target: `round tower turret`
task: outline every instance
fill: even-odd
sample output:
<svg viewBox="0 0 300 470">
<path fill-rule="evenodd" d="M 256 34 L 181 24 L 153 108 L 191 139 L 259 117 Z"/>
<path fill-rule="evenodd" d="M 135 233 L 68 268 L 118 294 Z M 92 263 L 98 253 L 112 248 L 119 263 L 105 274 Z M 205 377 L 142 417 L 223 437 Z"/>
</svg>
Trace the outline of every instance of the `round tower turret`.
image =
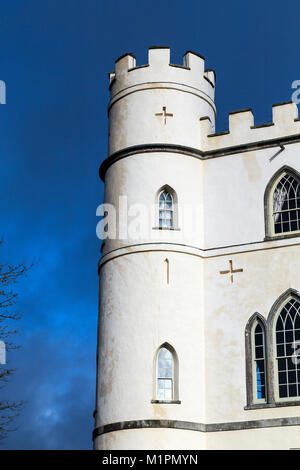
<svg viewBox="0 0 300 470">
<path fill-rule="evenodd" d="M 109 226 L 116 214 L 116 230 L 107 230 L 99 266 L 100 288 L 96 411 L 94 438 L 95 449 L 174 448 L 190 448 L 201 447 L 201 433 L 174 429 L 174 422 L 200 421 L 204 419 L 204 386 L 202 382 L 204 362 L 202 299 L 200 292 L 202 281 L 203 261 L 198 249 L 204 244 L 203 203 L 203 160 L 198 158 L 200 151 L 200 120 L 204 117 L 214 133 L 215 116 L 214 93 L 215 73 L 211 70 L 205 70 L 203 57 L 190 51 L 186 53 L 181 66 L 170 64 L 170 49 L 165 47 L 149 48 L 149 64 L 137 67 L 133 55 L 127 54 L 116 60 L 115 71 L 110 73 L 109 132 L 109 154 L 100 167 L 100 175 L 105 183 L 104 202 L 114 209 L 107 221 Z M 105 215 L 109 208 L 98 215 Z"/>
</svg>

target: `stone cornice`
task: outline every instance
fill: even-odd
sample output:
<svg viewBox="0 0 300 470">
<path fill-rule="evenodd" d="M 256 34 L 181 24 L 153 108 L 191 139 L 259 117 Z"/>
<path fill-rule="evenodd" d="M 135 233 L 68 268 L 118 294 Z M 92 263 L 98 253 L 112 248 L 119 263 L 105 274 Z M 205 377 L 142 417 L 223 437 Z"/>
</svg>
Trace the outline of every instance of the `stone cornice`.
<svg viewBox="0 0 300 470">
<path fill-rule="evenodd" d="M 117 151 L 106 158 L 100 166 L 99 173 L 100 177 L 104 182 L 106 170 L 114 163 L 126 157 L 138 154 L 158 152 L 159 153 L 177 153 L 203 160 L 231 155 L 257 150 L 275 147 L 300 142 L 300 134 L 293 135 L 243 144 L 211 150 L 204 151 L 194 148 L 175 144 L 155 143 L 137 145 L 128 147 Z"/>
<path fill-rule="evenodd" d="M 283 418 L 267 419 L 235 422 L 215 423 L 209 424 L 185 421 L 173 420 L 154 420 L 150 419 L 144 420 L 137 420 L 117 422 L 95 428 L 93 432 L 93 440 L 102 435 L 111 432 L 125 430 L 146 428 L 173 429 L 185 430 L 203 432 L 216 432 L 264 428 L 290 426 L 300 426 L 300 417 L 287 417 Z"/>
</svg>

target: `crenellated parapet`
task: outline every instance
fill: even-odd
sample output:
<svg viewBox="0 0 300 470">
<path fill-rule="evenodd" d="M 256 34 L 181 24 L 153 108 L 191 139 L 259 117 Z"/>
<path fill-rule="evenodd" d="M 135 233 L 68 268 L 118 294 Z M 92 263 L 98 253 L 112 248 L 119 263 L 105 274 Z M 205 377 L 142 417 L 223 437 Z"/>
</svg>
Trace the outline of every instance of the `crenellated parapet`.
<svg viewBox="0 0 300 470">
<path fill-rule="evenodd" d="M 182 65 L 175 65 L 170 63 L 170 47 L 150 47 L 148 53 L 148 64 L 137 66 L 135 58 L 132 54 L 125 54 L 115 61 L 115 70 L 109 74 L 111 99 L 108 108 L 110 123 L 109 136 L 109 154 L 113 153 L 132 146 L 150 144 L 174 144 L 196 148 L 199 147 L 200 136 L 199 119 L 204 116 L 208 116 L 212 124 L 210 132 L 214 132 L 216 109 L 214 102 L 215 82 L 215 74 L 213 70 L 205 68 L 205 61 L 203 57 L 189 50 L 184 56 Z"/>
<path fill-rule="evenodd" d="M 229 113 L 229 131 L 215 133 L 215 121 L 216 109 L 214 101 L 215 89 L 215 71 L 205 68 L 205 58 L 195 52 L 187 51 L 183 57 L 182 65 L 170 64 L 170 47 L 150 47 L 148 51 L 148 64 L 137 66 L 134 54 L 126 53 L 115 61 L 115 71 L 109 73 L 111 99 L 108 107 L 110 118 L 110 131 L 109 154 L 131 146 L 151 143 L 176 144 L 194 148 L 203 152 L 228 148 L 300 134 L 300 124 L 297 107 L 294 102 L 276 104 L 272 106 L 273 115 L 271 124 L 255 125 L 251 109 L 245 109 Z"/>
<path fill-rule="evenodd" d="M 293 102 L 286 102 L 272 105 L 272 122 L 260 125 L 255 125 L 253 114 L 251 109 L 247 109 L 236 111 L 229 113 L 229 130 L 224 132 L 216 133 L 211 133 L 211 121 L 209 117 L 204 117 L 200 119 L 200 133 L 201 137 L 200 148 L 203 151 L 212 151 L 224 148 L 271 140 L 300 134 L 300 120 L 298 117 L 298 112 L 297 105 Z"/>
<path fill-rule="evenodd" d="M 148 64 L 144 65 L 136 66 L 136 60 L 134 55 L 130 53 L 125 54 L 116 60 L 115 65 L 115 71 L 109 73 L 110 89 L 112 98 L 117 94 L 128 88 L 147 83 L 170 83 L 184 85 L 195 89 L 205 93 L 212 102 L 214 101 L 215 73 L 212 69 L 205 69 L 205 59 L 200 55 L 191 51 L 187 51 L 184 56 L 182 65 L 170 64 L 170 47 L 150 47 L 148 51 Z"/>
</svg>

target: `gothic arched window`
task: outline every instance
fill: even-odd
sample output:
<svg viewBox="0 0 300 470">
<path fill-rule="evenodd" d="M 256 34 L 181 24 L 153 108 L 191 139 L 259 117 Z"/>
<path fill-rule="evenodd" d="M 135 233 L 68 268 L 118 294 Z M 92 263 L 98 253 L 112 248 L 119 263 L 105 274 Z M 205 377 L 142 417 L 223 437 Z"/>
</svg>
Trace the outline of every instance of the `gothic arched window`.
<svg viewBox="0 0 300 470">
<path fill-rule="evenodd" d="M 170 350 L 164 346 L 160 348 L 157 358 L 157 400 L 173 400 L 174 394 L 174 363 L 173 356 Z"/>
<path fill-rule="evenodd" d="M 173 197 L 171 193 L 165 189 L 160 193 L 159 198 L 159 228 L 166 228 L 170 229 L 173 228 L 173 221 L 174 223 L 173 216 L 174 208 Z"/>
<path fill-rule="evenodd" d="M 247 324 L 245 334 L 246 332 L 246 363 L 248 380 L 247 381 L 247 401 L 249 406 L 253 405 L 262 404 L 267 402 L 267 361 L 266 326 L 264 318 L 259 313 L 255 313 L 250 319 Z"/>
<path fill-rule="evenodd" d="M 156 193 L 155 198 L 155 205 L 156 209 L 155 220 L 155 228 L 160 229 L 174 230 L 178 230 L 178 200 L 176 191 L 173 188 L 166 184 L 159 189 Z"/>
<path fill-rule="evenodd" d="M 282 170 L 271 180 L 271 184 L 267 187 L 268 205 L 268 219 L 267 223 L 269 227 L 268 231 L 271 236 L 289 233 L 295 233 L 300 231 L 300 177 L 291 169 L 285 168 L 287 169 Z"/>
<path fill-rule="evenodd" d="M 300 293 L 294 289 L 289 288 L 276 300 L 271 308 L 267 321 L 259 313 L 255 313 L 248 321 L 245 332 L 246 342 L 246 366 L 247 388 L 247 405 L 244 409 L 253 409 L 262 407 L 287 406 L 300 405 Z"/>
<path fill-rule="evenodd" d="M 179 396 L 179 361 L 175 349 L 168 343 L 163 343 L 158 349 L 154 357 L 154 387 L 153 391 L 154 399 L 152 402 L 165 402 L 180 403 Z"/>
<path fill-rule="evenodd" d="M 276 353 L 275 370 L 276 368 L 278 399 L 291 400 L 295 400 L 295 397 L 300 397 L 300 302 L 296 297 L 290 297 L 280 310 L 276 318 L 274 325 L 274 329 Z"/>
</svg>

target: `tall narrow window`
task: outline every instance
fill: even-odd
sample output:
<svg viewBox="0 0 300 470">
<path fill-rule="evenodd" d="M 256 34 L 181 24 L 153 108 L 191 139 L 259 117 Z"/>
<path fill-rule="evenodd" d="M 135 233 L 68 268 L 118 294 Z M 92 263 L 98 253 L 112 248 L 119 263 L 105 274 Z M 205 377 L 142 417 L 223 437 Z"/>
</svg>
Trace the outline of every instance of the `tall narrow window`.
<svg viewBox="0 0 300 470">
<path fill-rule="evenodd" d="M 256 320 L 253 325 L 252 330 L 252 343 L 253 365 L 253 397 L 255 402 L 266 401 L 266 353 L 265 336 L 265 332 L 264 325 L 258 320 Z"/>
<path fill-rule="evenodd" d="M 165 347 L 161 347 L 158 354 L 157 361 L 157 400 L 173 400 L 174 392 L 174 362 L 172 353 Z"/>
<path fill-rule="evenodd" d="M 278 234 L 290 232 L 295 232 L 300 230 L 300 182 L 294 175 L 289 172 L 285 171 L 277 182 L 273 191 L 272 206 L 272 221 L 274 230 L 274 234 Z"/>
<path fill-rule="evenodd" d="M 292 400 L 300 396 L 300 353 L 299 349 L 300 343 L 300 302 L 295 298 L 290 298 L 285 304 L 279 313 L 275 326 L 276 340 L 276 357 L 278 380 L 278 394 L 280 399 L 283 398 L 286 400 Z"/>
<path fill-rule="evenodd" d="M 162 228 L 166 228 L 170 229 L 173 228 L 173 210 L 174 212 L 173 203 L 173 198 L 171 194 L 166 190 L 165 190 L 160 193 L 159 198 L 159 227 Z"/>
</svg>

